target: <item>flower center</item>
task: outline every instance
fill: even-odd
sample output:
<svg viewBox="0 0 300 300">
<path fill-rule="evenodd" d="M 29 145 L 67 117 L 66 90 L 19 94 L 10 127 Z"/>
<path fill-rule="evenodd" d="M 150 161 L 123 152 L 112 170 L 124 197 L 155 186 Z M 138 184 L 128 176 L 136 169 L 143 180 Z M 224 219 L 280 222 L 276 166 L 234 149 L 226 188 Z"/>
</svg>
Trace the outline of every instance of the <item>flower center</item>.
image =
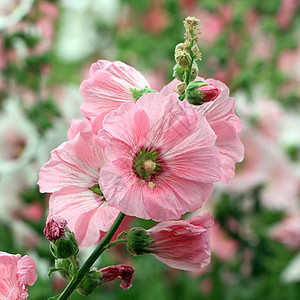
<svg viewBox="0 0 300 300">
<path fill-rule="evenodd" d="M 141 149 L 137 155 L 134 161 L 134 171 L 143 179 L 148 181 L 152 179 L 161 169 L 159 161 L 159 155 L 158 151 L 152 150 Z"/>
</svg>

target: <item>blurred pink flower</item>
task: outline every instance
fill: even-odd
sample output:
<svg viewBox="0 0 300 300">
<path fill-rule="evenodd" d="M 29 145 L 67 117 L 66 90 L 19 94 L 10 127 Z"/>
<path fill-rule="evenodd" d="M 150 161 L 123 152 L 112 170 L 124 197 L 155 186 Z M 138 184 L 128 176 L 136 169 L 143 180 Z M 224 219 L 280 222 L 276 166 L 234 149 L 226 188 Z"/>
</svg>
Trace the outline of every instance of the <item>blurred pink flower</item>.
<svg viewBox="0 0 300 300">
<path fill-rule="evenodd" d="M 30 204 L 26 206 L 26 207 L 23 211 L 23 215 L 25 219 L 32 221 L 37 221 L 42 219 L 44 215 L 44 213 L 43 208 L 41 204 L 37 202 L 34 202 Z"/>
<path fill-rule="evenodd" d="M 187 220 L 171 221 L 162 222 L 147 231 L 148 234 L 153 240 L 147 250 L 151 253 L 159 260 L 164 263 L 173 268 L 191 271 L 197 270 L 205 266 L 210 263 L 209 229 L 213 226 L 213 218 L 208 212 L 191 218 Z"/>
<path fill-rule="evenodd" d="M 146 31 L 155 34 L 159 34 L 165 29 L 168 24 L 169 20 L 167 12 L 163 7 L 162 1 L 160 0 L 153 0 L 152 3 L 142 19 L 142 23 L 145 30 Z"/>
<path fill-rule="evenodd" d="M 21 257 L 20 254 L 15 255 L 4 252 L 0 252 L 0 299 L 22 300 L 27 299 L 28 295 L 27 290 L 27 285 L 33 285 L 37 279 L 37 275 L 34 260 L 28 256 Z"/>
<path fill-rule="evenodd" d="M 136 89 L 142 89 L 149 86 L 149 84 L 143 75 L 132 67 L 125 64 L 125 63 L 118 61 L 112 62 L 104 60 L 100 60 L 90 66 L 90 78 L 82 82 L 79 92 L 83 100 L 81 107 L 82 114 L 89 119 L 94 120 L 96 117 L 100 124 L 106 115 L 111 111 L 116 109 L 125 102 L 136 102 L 136 99 L 132 95 L 131 88 Z"/>
<path fill-rule="evenodd" d="M 278 25 L 281 29 L 285 29 L 290 26 L 292 22 L 297 11 L 299 5 L 299 1 L 297 0 L 282 0 L 277 14 L 276 19 Z"/>
<path fill-rule="evenodd" d="M 111 161 L 101 168 L 99 184 L 108 203 L 118 205 L 125 214 L 147 219 L 151 218 L 157 221 L 180 218 L 183 213 L 200 208 L 202 204 L 212 193 L 212 182 L 220 180 L 220 159 L 218 151 L 215 145 L 215 136 L 202 114 L 197 115 L 193 107 L 185 101 L 180 102 L 174 94 L 166 96 L 161 93 L 150 93 L 141 97 L 137 103 L 125 103 L 118 109 L 110 113 L 103 122 L 103 129 L 99 131 L 99 136 L 108 142 L 106 152 Z"/>
<path fill-rule="evenodd" d="M 90 246 L 98 242 L 100 235 L 100 231 L 107 231 L 111 226 L 119 211 L 117 207 L 109 205 L 103 198 L 100 190 L 95 192 L 95 188 L 97 188 L 100 168 L 108 161 L 104 152 L 105 142 L 101 141 L 98 137 L 91 132 L 91 126 L 88 131 L 80 131 L 82 127 L 78 125 L 76 134 L 75 129 L 70 129 L 69 133 L 73 139 L 64 143 L 52 151 L 52 158 L 41 168 L 39 181 L 40 191 L 53 193 L 51 196 L 49 205 L 50 207 L 49 216 L 58 215 L 67 220 L 69 229 L 73 231 L 81 248 Z M 81 121 L 85 123 L 86 119 Z"/>
<path fill-rule="evenodd" d="M 244 148 L 237 134 L 242 130 L 241 122 L 234 112 L 235 102 L 234 98 L 229 97 L 229 90 L 227 86 L 221 82 L 213 79 L 204 79 L 198 76 L 195 80 L 203 81 L 216 86 L 221 92 L 215 100 L 199 106 L 194 106 L 196 112 L 200 115 L 204 115 L 217 137 L 215 145 L 217 146 L 221 156 L 221 169 L 222 173 L 221 178 L 222 182 L 228 183 L 235 173 L 235 163 L 243 160 L 244 154 Z M 161 92 L 166 95 L 173 93 L 179 81 L 178 80 L 174 80 L 163 88 Z"/>
<path fill-rule="evenodd" d="M 292 212 L 284 217 L 279 223 L 271 228 L 270 232 L 271 238 L 275 240 L 284 244 L 291 249 L 294 250 L 300 249 L 300 211 L 294 210 L 296 211 Z"/>
<path fill-rule="evenodd" d="M 211 236 L 210 234 L 211 242 L 211 250 L 213 254 L 217 256 L 220 260 L 225 261 L 230 261 L 234 256 L 238 249 L 238 242 L 226 236 L 219 223 L 216 223 L 212 226 L 211 231 Z"/>
<path fill-rule="evenodd" d="M 125 265 L 113 265 L 115 266 L 110 266 L 100 269 L 99 271 L 102 275 L 103 276 L 101 281 L 103 282 L 107 282 L 112 281 L 117 278 L 121 278 L 122 280 L 121 284 L 120 285 L 123 289 L 128 290 L 132 285 L 134 270 L 131 266 Z"/>
</svg>

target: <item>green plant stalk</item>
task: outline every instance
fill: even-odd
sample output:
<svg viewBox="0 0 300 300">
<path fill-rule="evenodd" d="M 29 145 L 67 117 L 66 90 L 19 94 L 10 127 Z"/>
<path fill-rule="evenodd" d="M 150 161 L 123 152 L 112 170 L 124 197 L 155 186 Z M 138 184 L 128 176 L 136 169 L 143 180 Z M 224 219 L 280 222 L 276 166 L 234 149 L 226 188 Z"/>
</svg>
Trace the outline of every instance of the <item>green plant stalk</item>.
<svg viewBox="0 0 300 300">
<path fill-rule="evenodd" d="M 192 59 L 191 58 L 191 62 L 189 68 L 185 73 L 185 79 L 186 87 L 187 87 L 190 81 L 192 68 L 193 67 L 193 63 L 195 58 L 193 51 L 191 50 L 194 44 L 194 40 L 193 39 L 188 47 L 187 46 L 190 55 Z M 182 101 L 184 100 L 185 96 L 185 91 L 184 91 L 179 95 L 179 99 Z M 190 31 L 191 37 L 192 39 L 194 36 L 194 32 L 192 31 Z"/>
<path fill-rule="evenodd" d="M 76 288 L 80 282 L 83 278 L 85 274 L 89 271 L 91 267 L 99 257 L 106 249 L 107 243 L 108 245 L 110 241 L 126 215 L 121 212 L 120 212 L 113 224 L 109 230 L 101 241 L 97 247 L 89 257 L 82 267 L 80 269 L 77 274 L 69 283 L 65 289 L 60 295 L 58 299 L 59 300 L 67 300 Z"/>
</svg>

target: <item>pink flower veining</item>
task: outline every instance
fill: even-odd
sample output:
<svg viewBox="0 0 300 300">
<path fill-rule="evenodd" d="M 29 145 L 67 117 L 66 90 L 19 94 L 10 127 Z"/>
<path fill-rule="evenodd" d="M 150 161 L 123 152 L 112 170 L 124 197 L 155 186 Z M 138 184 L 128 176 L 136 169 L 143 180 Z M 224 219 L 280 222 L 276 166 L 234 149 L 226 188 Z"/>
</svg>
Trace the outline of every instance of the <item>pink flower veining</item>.
<svg viewBox="0 0 300 300">
<path fill-rule="evenodd" d="M 184 270 L 193 271 L 203 267 L 210 263 L 209 229 L 213 224 L 213 217 L 208 213 L 207 213 L 190 218 L 189 220 L 171 221 L 162 222 L 147 231 L 150 237 L 154 239 L 147 249 L 159 260 L 171 267 Z"/>
<path fill-rule="evenodd" d="M 28 297 L 27 288 L 28 285 L 32 286 L 37 279 L 36 267 L 33 259 L 28 256 L 21 257 L 20 254 L 15 255 L 4 252 L 0 252 L 0 299 L 3 300 L 7 299 L 16 300 L 23 300 Z"/>
<path fill-rule="evenodd" d="M 141 97 L 137 103 L 125 103 L 118 109 L 110 113 L 103 122 L 103 129 L 98 132 L 101 138 L 107 141 L 106 153 L 111 161 L 101 168 L 99 184 L 108 203 L 119 206 L 120 210 L 126 214 L 146 219 L 150 218 L 157 221 L 177 219 L 184 213 L 188 211 L 194 211 L 202 206 L 202 204 L 212 193 L 212 183 L 220 180 L 220 158 L 218 150 L 215 146 L 215 135 L 202 114 L 197 114 L 192 106 L 185 101 L 180 102 L 174 94 L 166 96 L 160 93 L 150 93 Z"/>
</svg>

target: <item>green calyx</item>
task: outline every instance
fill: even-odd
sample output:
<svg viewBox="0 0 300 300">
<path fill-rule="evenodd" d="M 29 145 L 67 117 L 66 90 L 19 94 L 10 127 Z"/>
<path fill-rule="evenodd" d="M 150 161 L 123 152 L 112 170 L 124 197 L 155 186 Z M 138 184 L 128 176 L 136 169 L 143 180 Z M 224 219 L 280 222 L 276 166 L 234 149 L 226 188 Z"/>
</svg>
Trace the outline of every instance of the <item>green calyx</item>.
<svg viewBox="0 0 300 300">
<path fill-rule="evenodd" d="M 134 167 L 136 171 L 140 176 L 142 178 L 146 180 L 150 180 L 152 176 L 161 170 L 160 164 L 158 163 L 158 159 L 159 153 L 156 151 L 147 151 L 143 148 L 138 154 L 134 162 Z"/>
<path fill-rule="evenodd" d="M 154 93 L 158 91 L 154 90 L 153 90 L 147 87 L 144 87 L 146 88 L 140 89 L 130 88 L 130 90 L 132 94 L 133 97 L 137 100 L 142 96 L 148 93 Z"/>
<path fill-rule="evenodd" d="M 203 86 L 207 85 L 209 84 L 202 81 L 193 81 L 195 82 L 191 82 L 187 87 L 185 91 L 185 96 L 188 102 L 194 105 L 200 105 L 204 103 L 202 100 L 203 98 L 207 96 L 201 92 L 197 89 Z"/>
<path fill-rule="evenodd" d="M 77 254 L 78 250 L 78 243 L 73 232 L 70 232 L 67 228 L 65 231 L 65 236 L 55 241 L 50 242 L 50 250 L 52 254 L 56 259 L 61 258 L 65 259 Z"/>
<path fill-rule="evenodd" d="M 97 287 L 101 285 L 102 275 L 101 273 L 95 270 L 91 270 L 86 274 L 80 283 L 77 289 L 78 293 L 79 293 L 84 296 L 87 296 L 91 294 L 95 291 Z"/>
<path fill-rule="evenodd" d="M 135 227 L 131 229 L 130 230 L 127 235 L 127 245 L 128 249 L 132 254 L 136 255 L 140 255 L 151 252 L 148 248 L 154 240 L 150 237 L 145 229 L 140 227 Z"/>
</svg>

